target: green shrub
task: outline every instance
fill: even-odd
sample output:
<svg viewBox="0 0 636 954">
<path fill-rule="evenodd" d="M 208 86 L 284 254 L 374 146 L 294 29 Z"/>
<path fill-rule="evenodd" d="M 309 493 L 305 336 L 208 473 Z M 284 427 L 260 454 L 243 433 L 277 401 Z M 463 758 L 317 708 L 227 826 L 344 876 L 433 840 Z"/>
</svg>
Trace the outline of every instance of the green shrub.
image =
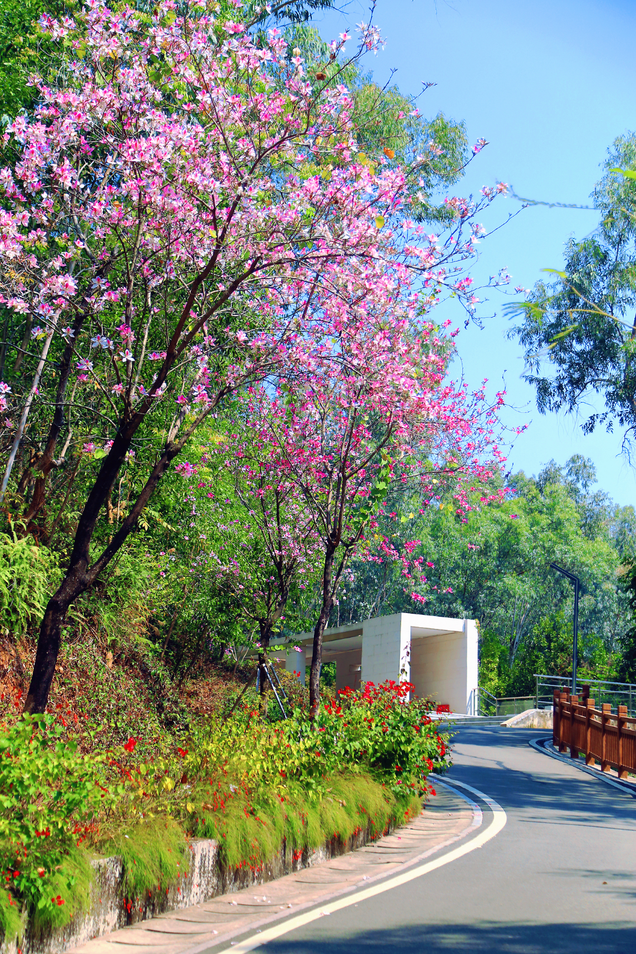
<svg viewBox="0 0 636 954">
<path fill-rule="evenodd" d="M 104 756 L 84 756 L 78 752 L 76 743 L 64 738 L 64 727 L 51 715 L 25 716 L 0 735 L 0 875 L 9 884 L 10 901 L 2 906 L 4 935 L 11 936 L 18 928 L 11 901 L 19 908 L 25 907 L 32 922 L 41 928 L 63 925 L 87 903 L 91 876 L 91 869 L 84 851 L 78 847 L 106 803 L 111 804 L 114 797 L 103 783 Z"/>
<path fill-rule="evenodd" d="M 0 937 L 10 941 L 18 935 L 23 934 L 24 924 L 24 916 L 20 906 L 13 894 L 9 889 L 4 887 L 0 889 Z M 0 877 L 5 877 L 5 872 L 0 870 Z"/>
<path fill-rule="evenodd" d="M 26 633 L 35 620 L 41 619 L 54 581 L 57 576 L 57 557 L 45 547 L 35 545 L 31 537 L 18 538 L 16 534 L 0 533 L 0 629 L 14 638 L 20 638 Z"/>
<path fill-rule="evenodd" d="M 246 787 L 230 784 L 226 790 L 220 790 L 207 802 L 200 801 L 189 822 L 193 836 L 217 839 L 222 863 L 230 868 L 259 868 L 276 856 L 285 844 L 297 856 L 334 838 L 346 841 L 368 825 L 373 837 L 381 835 L 391 823 L 398 824 L 421 811 L 421 802 L 414 794 L 405 799 L 396 799 L 388 789 L 366 772 L 345 772 L 324 777 L 322 794 L 308 793 L 299 786 L 292 785 L 285 794 L 272 797 L 262 790 L 253 795 Z"/>
</svg>

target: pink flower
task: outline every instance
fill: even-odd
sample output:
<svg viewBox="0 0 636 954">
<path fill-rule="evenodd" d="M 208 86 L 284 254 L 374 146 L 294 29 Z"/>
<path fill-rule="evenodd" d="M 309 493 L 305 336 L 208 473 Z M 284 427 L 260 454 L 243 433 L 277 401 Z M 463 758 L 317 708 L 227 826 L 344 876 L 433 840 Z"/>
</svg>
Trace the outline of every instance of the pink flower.
<svg viewBox="0 0 636 954">
<path fill-rule="evenodd" d="M 119 333 L 123 340 L 128 343 L 134 340 L 134 333 L 129 325 L 124 323 L 116 329 Z"/>
</svg>

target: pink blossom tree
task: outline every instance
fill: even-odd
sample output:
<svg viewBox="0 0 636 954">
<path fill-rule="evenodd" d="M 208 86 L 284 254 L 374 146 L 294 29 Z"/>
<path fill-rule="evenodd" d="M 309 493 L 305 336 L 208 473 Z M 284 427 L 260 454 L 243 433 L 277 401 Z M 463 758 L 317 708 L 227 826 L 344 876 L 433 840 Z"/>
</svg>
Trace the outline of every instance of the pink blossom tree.
<svg viewBox="0 0 636 954">
<path fill-rule="evenodd" d="M 232 391 L 284 364 L 313 290 L 321 285 L 323 264 L 378 254 L 380 245 L 369 211 L 395 202 L 396 172 L 360 183 L 350 161 L 355 144 L 347 90 L 312 86 L 298 57 L 288 58 L 285 42 L 275 28 L 257 45 L 238 20 L 214 19 L 211 3 L 198 18 L 176 16 L 174 2 L 158 3 L 149 22 L 131 10 L 116 12 L 94 0 L 78 21 L 46 21 L 51 34 L 73 44 L 77 55 L 61 88 L 40 87 L 41 103 L 33 115 L 17 117 L 4 138 L 20 152 L 16 165 L 0 170 L 3 201 L 0 249 L 2 303 L 24 317 L 37 367 L 30 383 L 11 394 L 19 422 L 5 472 L 4 491 L 31 413 L 53 407 L 43 452 L 31 463 L 37 479 L 24 516 L 31 528 L 44 511 L 48 477 L 71 430 L 80 431 L 86 453 L 99 460 L 97 474 L 83 506 L 67 571 L 44 616 L 26 709 L 44 710 L 59 649 L 62 624 L 69 606 L 94 581 L 128 537 L 162 475 L 206 416 Z M 139 490 L 114 534 L 95 551 L 95 532 L 123 463 L 137 453 Z M 332 157 L 332 187 L 322 191 L 320 177 L 307 172 L 314 151 Z M 362 225 L 352 235 L 341 228 L 339 204 L 343 189 Z"/>
<path fill-rule="evenodd" d="M 41 449 L 27 458 L 12 501 L 32 532 L 44 535 L 50 474 L 76 445 L 93 467 L 67 567 L 43 617 L 26 709 L 36 713 L 46 706 L 68 608 L 97 578 L 125 542 L 162 477 L 206 417 L 247 384 L 290 377 L 292 415 L 303 423 L 314 359 L 326 374 L 329 337 L 345 334 L 352 314 L 358 330 L 377 298 L 379 314 L 386 315 L 391 283 L 412 272 L 422 275 L 430 305 L 445 287 L 456 292 L 469 309 L 475 306 L 462 271 L 479 234 L 468 202 L 452 200 L 453 227 L 444 241 L 404 218 L 412 181 L 431 159 L 424 155 L 407 171 L 386 157 L 374 168 L 358 159 L 351 98 L 344 86 L 308 78 L 299 52 L 289 50 L 276 28 L 255 40 L 240 19 L 215 14 L 218 5 L 207 0 L 192 7 L 162 0 L 148 17 L 91 0 L 76 20 L 44 19 L 51 36 L 75 50 L 58 87 L 39 86 L 39 107 L 14 121 L 3 138 L 18 160 L 0 170 L 0 303 L 24 321 L 22 377 L 0 384 L 1 406 L 17 420 L 0 492 L 11 491 L 12 472 L 33 414 L 47 433 Z M 134 470 L 134 491 L 113 527 L 105 524 L 115 484 L 124 465 Z M 354 478 L 347 476 L 346 486 L 369 487 L 375 459 L 359 451 Z M 366 338 L 377 332 L 385 349 L 405 352 L 392 325 L 386 335 L 377 322 Z M 381 451 L 403 428 L 379 417 Z M 379 41 L 375 28 L 364 28 L 360 49 L 371 48 Z M 366 446 L 344 409 L 351 447 Z M 338 547 L 347 524 L 344 505 L 335 530 Z M 34 489 L 22 508 L 20 495 L 31 482 Z M 347 360 L 365 361 L 358 344 Z M 313 388 L 322 401 L 329 396 L 324 384 Z M 334 58 L 343 43 L 331 45 Z"/>
<path fill-rule="evenodd" d="M 453 484 L 457 513 L 469 507 L 469 490 L 477 480 L 488 480 L 503 460 L 495 439 L 496 413 L 502 394 L 490 405 L 483 390 L 473 395 L 445 380 L 451 339 L 431 322 L 427 314 L 434 301 L 412 289 L 413 273 L 399 264 L 369 278 L 379 264 L 365 262 L 355 277 L 348 275 L 347 297 L 333 292 L 340 287 L 336 275 L 329 293 L 316 292 L 313 302 L 314 324 L 312 337 L 295 344 L 293 374 L 289 369 L 276 388 L 257 386 L 245 397 L 247 422 L 257 436 L 252 442 L 253 459 L 277 475 L 271 478 L 296 487 L 322 546 L 319 611 L 314 630 L 310 688 L 311 713 L 317 714 L 323 637 L 340 583 L 352 556 L 362 547 L 368 547 L 367 534 L 373 527 L 390 488 L 415 483 L 426 505 L 442 484 Z"/>
</svg>

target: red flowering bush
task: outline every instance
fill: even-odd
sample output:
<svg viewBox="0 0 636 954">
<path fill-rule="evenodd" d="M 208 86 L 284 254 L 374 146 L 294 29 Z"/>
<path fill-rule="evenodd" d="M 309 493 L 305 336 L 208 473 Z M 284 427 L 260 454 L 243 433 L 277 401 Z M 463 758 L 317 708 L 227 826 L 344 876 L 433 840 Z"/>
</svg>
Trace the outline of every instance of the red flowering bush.
<svg viewBox="0 0 636 954">
<path fill-rule="evenodd" d="M 87 856 L 77 848 L 95 819 L 115 797 L 103 783 L 104 755 L 81 755 L 75 741 L 67 738 L 62 722 L 54 715 L 27 716 L 0 734 L 0 875 L 4 890 L 0 889 L 0 929 L 9 939 L 20 927 L 23 906 L 33 921 L 43 926 L 64 924 L 87 900 L 91 875 Z"/>
<path fill-rule="evenodd" d="M 368 768 L 397 795 L 425 794 L 429 789 L 425 780 L 430 771 L 443 771 L 449 763 L 446 741 L 438 733 L 428 713 L 431 707 L 429 701 L 411 697 L 415 687 L 409 682 L 388 681 L 377 686 L 370 682 L 361 690 L 355 691 L 348 688 L 339 693 L 336 700 L 324 705 L 315 726 L 317 741 L 327 767 L 340 768 L 353 764 Z"/>
<path fill-rule="evenodd" d="M 225 863 L 235 867 L 259 867 L 279 850 L 284 841 L 299 853 L 333 835 L 346 839 L 365 825 L 378 834 L 419 810 L 418 798 L 431 790 L 426 781 L 429 771 L 447 766 L 446 746 L 428 715 L 428 702 L 411 698 L 412 684 L 391 682 L 357 691 L 347 690 L 325 704 L 316 722 L 310 722 L 307 712 L 298 708 L 291 718 L 271 724 L 254 708 L 237 709 L 229 720 L 215 716 L 192 723 L 190 735 L 152 745 L 141 735 L 128 735 L 126 740 L 97 754 L 81 753 L 76 738 L 78 726 L 60 714 L 25 718 L 0 732 L 0 878 L 0 934 L 8 937 L 21 932 L 24 917 L 43 926 L 61 926 L 87 902 L 91 876 L 85 839 L 94 851 L 126 855 L 128 874 L 137 878 L 130 894 L 139 895 L 170 875 L 166 865 L 181 858 L 176 848 L 185 848 L 185 834 L 218 838 Z M 172 856 L 154 843 L 156 823 L 174 832 Z M 155 858 L 150 874 L 146 856 Z"/>
<path fill-rule="evenodd" d="M 369 771 L 398 798 L 424 794 L 430 790 L 425 778 L 432 771 L 444 771 L 449 762 L 445 739 L 439 735 L 429 714 L 431 706 L 427 700 L 411 698 L 414 688 L 411 683 L 390 681 L 378 686 L 368 682 L 362 691 L 346 690 L 323 706 L 316 721 L 311 722 L 306 711 L 296 710 L 292 718 L 272 725 L 262 721 L 255 710 L 236 711 L 231 719 L 224 722 L 214 719 L 198 727 L 185 763 L 188 782 L 195 784 L 197 779 L 210 774 L 211 766 L 224 777 L 212 784 L 224 788 L 223 778 L 245 786 L 252 794 L 282 792 L 295 785 L 321 794 L 325 775 L 354 770 Z"/>
</svg>

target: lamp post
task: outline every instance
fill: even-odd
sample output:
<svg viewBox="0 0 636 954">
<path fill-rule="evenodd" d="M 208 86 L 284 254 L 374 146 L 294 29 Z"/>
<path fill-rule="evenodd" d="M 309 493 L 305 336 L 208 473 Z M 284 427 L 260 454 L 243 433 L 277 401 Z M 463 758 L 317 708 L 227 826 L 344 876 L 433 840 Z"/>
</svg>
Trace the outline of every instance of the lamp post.
<svg viewBox="0 0 636 954">
<path fill-rule="evenodd" d="M 572 695 L 576 695 L 577 660 L 578 644 L 578 614 L 579 594 L 581 583 L 579 577 L 551 561 L 550 567 L 569 579 L 574 585 L 574 602 L 573 625 L 573 654 L 572 677 Z"/>
</svg>

